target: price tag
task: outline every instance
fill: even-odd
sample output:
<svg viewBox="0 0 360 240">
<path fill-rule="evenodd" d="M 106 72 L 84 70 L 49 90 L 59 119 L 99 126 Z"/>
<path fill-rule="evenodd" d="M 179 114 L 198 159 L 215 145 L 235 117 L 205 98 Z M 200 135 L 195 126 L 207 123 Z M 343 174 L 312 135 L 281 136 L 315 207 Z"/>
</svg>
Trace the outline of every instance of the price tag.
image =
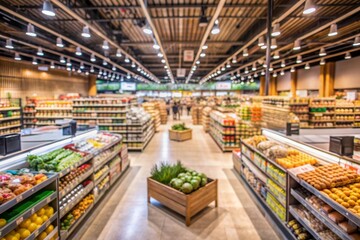
<svg viewBox="0 0 360 240">
<path fill-rule="evenodd" d="M 46 201 L 48 203 L 50 203 L 51 199 L 49 196 Z"/>
<path fill-rule="evenodd" d="M 287 170 L 296 176 L 299 174 L 311 171 L 314 171 L 315 169 L 312 165 L 308 164 L 294 168 L 289 169 Z"/>
<path fill-rule="evenodd" d="M 31 210 L 31 211 L 32 216 L 35 212 L 35 209 L 33 207 Z"/>
<path fill-rule="evenodd" d="M 46 226 L 47 228 L 50 224 L 50 221 L 47 221 Z"/>
<path fill-rule="evenodd" d="M 23 222 L 23 217 L 18 218 L 16 221 L 17 226 L 18 225 Z"/>
<path fill-rule="evenodd" d="M 16 197 L 16 202 L 18 203 L 23 200 L 23 196 L 21 195 L 20 195 Z"/>
<path fill-rule="evenodd" d="M 34 231 L 34 235 L 37 236 L 39 234 L 39 230 L 38 229 Z"/>
</svg>

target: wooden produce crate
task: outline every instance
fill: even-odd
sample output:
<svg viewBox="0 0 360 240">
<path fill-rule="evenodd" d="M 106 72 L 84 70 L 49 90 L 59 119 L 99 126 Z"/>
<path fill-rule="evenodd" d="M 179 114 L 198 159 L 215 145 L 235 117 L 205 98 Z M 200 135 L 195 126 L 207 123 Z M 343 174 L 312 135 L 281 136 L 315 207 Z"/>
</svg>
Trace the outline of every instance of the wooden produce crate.
<svg viewBox="0 0 360 240">
<path fill-rule="evenodd" d="M 169 130 L 169 139 L 171 140 L 178 141 L 182 141 L 191 140 L 192 138 L 192 129 L 190 129 L 182 131 L 178 131 L 170 129 Z"/>
<path fill-rule="evenodd" d="M 204 186 L 193 192 L 189 194 L 184 194 L 184 193 L 152 179 L 148 178 L 147 182 L 148 198 L 148 204 L 151 198 L 155 199 L 165 206 L 178 213 L 185 217 L 187 227 L 191 224 L 191 217 L 195 216 L 199 212 L 206 208 L 209 204 L 215 201 L 215 207 L 219 206 L 218 205 L 218 183 L 217 179 L 208 179 L 208 183 Z"/>
</svg>

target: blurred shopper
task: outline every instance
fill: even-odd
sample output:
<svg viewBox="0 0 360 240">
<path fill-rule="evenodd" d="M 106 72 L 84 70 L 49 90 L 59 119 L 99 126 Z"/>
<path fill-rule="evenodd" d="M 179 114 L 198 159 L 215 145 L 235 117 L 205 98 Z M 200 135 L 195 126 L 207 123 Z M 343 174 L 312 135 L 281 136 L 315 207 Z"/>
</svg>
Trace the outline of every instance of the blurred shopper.
<svg viewBox="0 0 360 240">
<path fill-rule="evenodd" d="M 193 104 L 191 99 L 188 99 L 186 104 L 187 112 L 188 117 L 190 115 L 191 107 L 192 109 L 192 104 Z"/>
<path fill-rule="evenodd" d="M 180 120 L 179 114 L 178 116 L 179 112 L 179 106 L 178 102 L 174 102 L 173 107 L 172 105 L 173 116 L 173 120 L 175 120 L 179 117 Z"/>
</svg>

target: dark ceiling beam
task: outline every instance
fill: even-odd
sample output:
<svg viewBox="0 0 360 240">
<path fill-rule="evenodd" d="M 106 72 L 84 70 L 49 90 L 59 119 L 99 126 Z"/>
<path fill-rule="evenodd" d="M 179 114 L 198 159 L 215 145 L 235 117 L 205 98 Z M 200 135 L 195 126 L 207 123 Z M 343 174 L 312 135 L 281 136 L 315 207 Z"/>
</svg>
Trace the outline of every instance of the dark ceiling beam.
<svg viewBox="0 0 360 240">
<path fill-rule="evenodd" d="M 144 59 L 151 59 L 155 58 L 160 59 L 157 55 L 153 54 L 149 55 L 151 54 L 147 54 L 145 55 L 137 55 L 137 57 Z M 225 58 L 229 56 L 230 55 L 208 55 L 210 54 L 206 55 L 206 58 Z M 177 58 L 178 60 L 179 56 L 180 55 L 168 55 L 168 58 Z"/>
<path fill-rule="evenodd" d="M 206 45 L 213 45 L 217 44 L 228 45 L 243 45 L 244 43 L 245 42 L 237 41 L 210 41 L 206 43 L 208 44 Z M 173 44 L 180 45 L 178 44 L 191 45 L 195 45 L 197 46 L 201 43 L 198 41 L 164 41 L 163 44 L 165 44 L 169 45 Z M 153 42 L 122 42 L 121 45 L 124 46 L 144 46 L 149 47 L 147 46 L 153 45 Z"/>
</svg>

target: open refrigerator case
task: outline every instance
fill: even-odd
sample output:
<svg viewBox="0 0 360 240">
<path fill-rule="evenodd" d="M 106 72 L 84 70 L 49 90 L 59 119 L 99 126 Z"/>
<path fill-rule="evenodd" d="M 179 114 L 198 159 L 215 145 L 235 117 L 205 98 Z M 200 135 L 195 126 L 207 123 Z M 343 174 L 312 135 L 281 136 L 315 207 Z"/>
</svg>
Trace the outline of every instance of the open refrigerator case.
<svg viewBox="0 0 360 240">
<path fill-rule="evenodd" d="M 233 151 L 234 166 L 246 188 L 254 197 L 257 204 L 261 206 L 264 214 L 271 218 L 275 225 L 275 230 L 285 239 L 359 239 L 360 235 L 360 165 L 358 161 L 324 151 L 303 143 L 295 141 L 274 131 L 264 129 L 262 135 L 242 140 L 241 145 L 241 151 Z"/>
</svg>

